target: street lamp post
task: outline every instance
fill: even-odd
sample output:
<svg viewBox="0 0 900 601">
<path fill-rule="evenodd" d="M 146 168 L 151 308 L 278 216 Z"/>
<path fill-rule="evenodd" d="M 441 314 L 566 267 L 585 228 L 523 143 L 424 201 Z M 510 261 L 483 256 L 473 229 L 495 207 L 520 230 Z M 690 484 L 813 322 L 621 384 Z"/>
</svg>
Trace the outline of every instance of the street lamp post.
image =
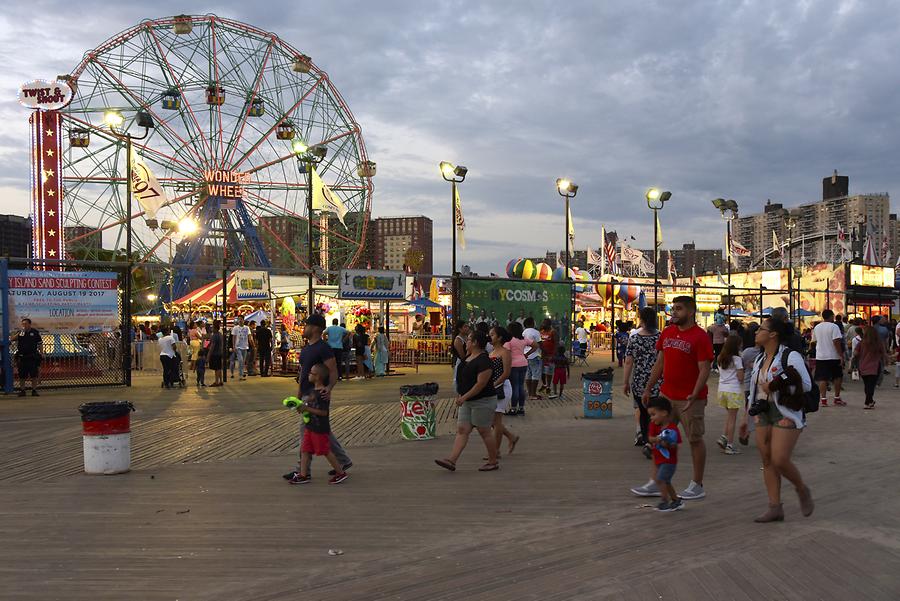
<svg viewBox="0 0 900 601">
<path fill-rule="evenodd" d="M 788 286 L 789 302 L 788 311 L 793 322 L 794 318 L 794 298 L 793 275 L 792 257 L 793 231 L 797 224 L 796 219 L 788 213 L 785 217 L 785 226 L 788 231 L 788 242 L 787 246 L 788 258 Z"/>
<path fill-rule="evenodd" d="M 134 136 L 128 132 L 118 131 L 124 124 L 125 118 L 119 111 L 109 110 L 104 115 L 104 121 L 109 128 L 112 135 L 120 140 L 124 140 L 126 144 L 126 256 L 128 272 L 124 284 L 123 307 L 126 320 L 122 338 L 124 347 L 122 352 L 126 386 L 131 386 L 131 336 L 127 328 L 131 327 L 132 312 L 131 308 L 132 280 L 132 172 L 132 163 L 133 141 L 146 139 L 150 129 L 155 127 L 152 116 L 148 112 L 141 110 L 137 112 L 136 117 L 137 126 L 145 128 L 142 136 Z"/>
<path fill-rule="evenodd" d="M 175 269 L 172 263 L 174 258 L 172 234 L 177 231 L 182 237 L 187 237 L 193 235 L 198 230 L 199 226 L 195 220 L 189 217 L 186 217 L 177 222 L 166 220 L 162 221 L 160 225 L 163 230 L 167 232 L 168 243 L 169 247 L 169 295 L 168 297 L 169 303 L 173 303 L 173 281 L 175 273 Z"/>
<path fill-rule="evenodd" d="M 570 180 L 565 178 L 557 178 L 556 183 L 558 193 L 565 198 L 565 264 L 564 279 L 569 280 L 570 258 L 570 238 L 569 234 L 571 230 L 570 217 L 570 200 L 576 196 L 578 190 L 578 186 Z M 570 286 L 570 300 L 569 323 L 570 343 L 572 338 L 574 330 L 574 286 Z"/>
<path fill-rule="evenodd" d="M 736 217 L 738 213 L 738 203 L 733 199 L 725 200 L 721 198 L 712 199 L 713 206 L 720 211 L 722 217 L 726 222 L 726 240 L 727 286 L 728 301 L 727 306 L 727 317 L 729 324 L 731 320 L 732 300 L 731 280 L 732 238 L 732 222 Z"/>
<path fill-rule="evenodd" d="M 313 204 L 313 173 L 314 167 L 322 162 L 327 154 L 327 147 L 321 144 L 309 147 L 300 140 L 295 140 L 292 146 L 293 151 L 297 157 L 298 162 L 304 164 L 308 186 L 307 195 L 307 220 L 308 252 L 307 256 L 309 269 L 308 282 L 308 305 L 307 316 L 312 315 L 315 305 L 315 299 L 313 269 L 314 256 L 312 240 Z"/>
<path fill-rule="evenodd" d="M 672 193 L 669 191 L 663 191 L 656 188 L 651 188 L 646 191 L 645 197 L 649 208 L 653 211 L 654 219 L 653 225 L 654 239 L 653 251 L 654 281 L 654 303 L 659 306 L 658 291 L 659 284 L 658 273 L 658 259 L 659 251 L 658 230 L 657 226 L 658 220 L 658 211 L 662 209 L 666 201 L 670 200 Z"/>
<path fill-rule="evenodd" d="M 457 271 L 457 259 L 456 255 L 457 243 L 457 210 L 456 206 L 457 190 L 457 185 L 465 180 L 468 169 L 464 166 L 459 165 L 455 166 L 448 162 L 442 161 L 439 166 L 443 179 L 451 183 L 451 219 L 452 241 L 452 272 L 451 270 L 453 284 L 452 305 L 452 310 L 454 322 L 459 321 L 459 275 Z"/>
</svg>

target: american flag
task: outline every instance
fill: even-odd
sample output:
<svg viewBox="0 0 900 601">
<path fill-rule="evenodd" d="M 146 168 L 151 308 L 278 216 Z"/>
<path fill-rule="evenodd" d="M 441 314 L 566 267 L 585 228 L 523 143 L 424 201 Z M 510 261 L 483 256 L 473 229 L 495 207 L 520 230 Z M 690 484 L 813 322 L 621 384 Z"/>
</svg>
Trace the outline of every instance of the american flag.
<svg viewBox="0 0 900 601">
<path fill-rule="evenodd" d="M 617 236 L 616 232 L 607 232 L 605 238 L 605 246 L 604 250 L 606 254 L 607 262 L 607 267 L 608 273 L 615 275 L 619 274 L 620 270 L 617 261 L 617 257 L 616 246 Z"/>
</svg>

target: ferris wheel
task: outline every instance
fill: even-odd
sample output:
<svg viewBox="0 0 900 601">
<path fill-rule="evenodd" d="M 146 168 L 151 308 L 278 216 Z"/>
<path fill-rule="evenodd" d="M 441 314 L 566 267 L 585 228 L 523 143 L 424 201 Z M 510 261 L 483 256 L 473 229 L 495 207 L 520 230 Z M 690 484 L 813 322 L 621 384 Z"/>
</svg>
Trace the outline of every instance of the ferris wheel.
<svg viewBox="0 0 900 601">
<path fill-rule="evenodd" d="M 232 265 L 310 268 L 307 251 L 312 242 L 315 268 L 334 269 L 355 264 L 360 257 L 370 214 L 375 164 L 368 160 L 359 125 L 325 72 L 303 54 L 270 32 L 214 15 L 181 16 L 145 21 L 116 35 L 88 53 L 67 79 L 76 91 L 73 102 L 61 112 L 68 141 L 62 162 L 67 250 L 78 258 L 97 259 L 123 247 L 130 223 L 133 261 L 150 262 L 163 260 L 170 239 L 177 243 L 173 285 L 161 288 L 162 295 L 176 297 L 186 292 L 195 266 L 216 256 L 220 265 L 227 246 Z M 156 177 L 165 197 L 154 216 L 139 199 L 128 208 L 126 134 L 132 134 L 135 155 Z M 333 212 L 307 210 L 308 168 L 297 160 L 298 150 L 316 149 L 316 172 L 347 211 L 340 220 Z M 171 227 L 188 216 L 200 225 L 195 235 L 183 237 Z M 103 119 L 113 110 L 122 122 L 114 132 Z M 307 219 L 312 221 L 312 241 L 307 238 Z"/>
</svg>

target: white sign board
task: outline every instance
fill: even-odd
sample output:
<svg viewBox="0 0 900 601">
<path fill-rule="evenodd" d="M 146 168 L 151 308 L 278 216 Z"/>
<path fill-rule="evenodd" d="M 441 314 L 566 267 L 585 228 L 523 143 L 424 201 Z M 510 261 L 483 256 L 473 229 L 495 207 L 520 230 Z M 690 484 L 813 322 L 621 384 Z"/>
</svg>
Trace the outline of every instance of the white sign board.
<svg viewBox="0 0 900 601">
<path fill-rule="evenodd" d="M 269 274 L 265 271 L 259 271 L 237 270 L 235 280 L 237 301 L 248 300 L 265 300 L 269 298 Z"/>
<path fill-rule="evenodd" d="M 406 300 L 407 296 L 406 274 L 402 271 L 356 270 L 341 270 L 339 282 L 339 293 L 341 299 L 372 300 L 377 301 L 384 300 Z"/>
<path fill-rule="evenodd" d="M 28 108 L 46 110 L 58 110 L 68 105 L 71 101 L 74 93 L 71 87 L 64 81 L 49 82 L 42 80 L 36 80 L 24 84 L 19 88 L 19 103 Z"/>
<path fill-rule="evenodd" d="M 16 326 L 20 320 L 27 317 L 32 320 L 34 327 L 42 331 L 52 331 L 56 333 L 80 333 L 109 332 L 119 328 L 120 317 L 117 273 L 106 272 L 62 272 L 19 270 L 9 270 L 9 292 L 10 322 Z"/>
</svg>

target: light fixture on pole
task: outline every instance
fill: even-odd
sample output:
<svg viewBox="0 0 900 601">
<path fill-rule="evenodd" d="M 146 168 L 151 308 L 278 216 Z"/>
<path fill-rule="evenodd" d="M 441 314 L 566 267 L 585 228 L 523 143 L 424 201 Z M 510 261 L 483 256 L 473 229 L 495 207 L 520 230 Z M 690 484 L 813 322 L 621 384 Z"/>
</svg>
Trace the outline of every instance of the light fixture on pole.
<svg viewBox="0 0 900 601">
<path fill-rule="evenodd" d="M 122 326 L 130 328 L 132 315 L 131 305 L 133 261 L 132 256 L 132 166 L 133 140 L 144 140 L 149 134 L 149 130 L 155 127 L 154 120 L 150 113 L 144 110 L 137 111 L 135 120 L 138 127 L 145 128 L 142 136 L 134 136 L 127 131 L 120 131 L 125 123 L 125 118 L 122 113 L 116 110 L 107 110 L 104 114 L 104 122 L 109 128 L 112 135 L 121 141 L 125 141 L 126 147 L 126 248 L 127 275 L 124 284 L 124 292 L 123 309 L 125 316 L 125 322 Z M 131 386 L 131 336 L 123 331 L 123 358 L 126 386 Z"/>
<path fill-rule="evenodd" d="M 456 205 L 457 191 L 457 185 L 465 180 L 468 170 L 465 166 L 458 165 L 456 166 L 446 161 L 441 161 L 439 166 L 443 179 L 451 183 L 451 219 L 452 241 L 452 269 L 451 273 L 453 283 L 452 306 L 453 320 L 459 321 L 458 305 L 459 295 L 459 275 L 457 271 L 457 259 L 456 255 L 457 241 L 457 209 Z"/>
<path fill-rule="evenodd" d="M 570 200 L 576 196 L 578 190 L 578 186 L 570 180 L 566 178 L 559 178 L 555 181 L 558 193 L 565 198 L 565 248 L 564 279 L 569 280 L 570 266 L 570 238 L 569 234 L 571 230 L 570 215 Z M 569 317 L 570 323 L 569 332 L 571 341 L 574 328 L 574 287 L 570 287 L 570 302 Z"/>
<path fill-rule="evenodd" d="M 727 310 L 727 319 L 730 324 L 732 305 L 731 274 L 732 269 L 731 262 L 733 250 L 732 245 L 732 221 L 737 217 L 738 211 L 738 203 L 731 199 L 727 200 L 720 198 L 712 199 L 713 206 L 720 211 L 722 217 L 726 222 L 726 246 L 727 280 L 727 293 L 728 297 Z"/>
<path fill-rule="evenodd" d="M 166 236 L 168 239 L 169 255 L 168 298 L 169 303 L 174 302 L 173 293 L 173 283 L 175 272 L 175 268 L 173 264 L 174 257 L 173 242 L 173 235 L 176 233 L 182 237 L 188 237 L 196 233 L 199 229 L 199 225 L 192 217 L 184 217 L 180 221 L 176 222 L 168 220 L 164 220 L 160 223 L 160 227 L 167 232 Z"/>
<path fill-rule="evenodd" d="M 653 255 L 654 277 L 654 303 L 659 306 L 658 293 L 659 282 L 658 273 L 659 242 L 658 239 L 658 211 L 662 209 L 665 203 L 671 198 L 672 194 L 670 191 L 663 191 L 657 188 L 649 188 L 645 195 L 648 207 L 653 211 L 654 219 L 653 227 L 654 237 Z"/>
<path fill-rule="evenodd" d="M 308 251 L 307 255 L 309 272 L 308 277 L 308 295 L 307 316 L 312 315 L 315 307 L 315 296 L 313 278 L 314 258 L 312 238 L 313 208 L 313 173 L 314 167 L 321 163 L 327 155 L 327 146 L 320 144 L 309 147 L 301 139 L 297 139 L 292 142 L 292 150 L 296 156 L 299 164 L 303 164 L 306 175 L 308 187 L 307 194 L 307 241 Z"/>
</svg>

